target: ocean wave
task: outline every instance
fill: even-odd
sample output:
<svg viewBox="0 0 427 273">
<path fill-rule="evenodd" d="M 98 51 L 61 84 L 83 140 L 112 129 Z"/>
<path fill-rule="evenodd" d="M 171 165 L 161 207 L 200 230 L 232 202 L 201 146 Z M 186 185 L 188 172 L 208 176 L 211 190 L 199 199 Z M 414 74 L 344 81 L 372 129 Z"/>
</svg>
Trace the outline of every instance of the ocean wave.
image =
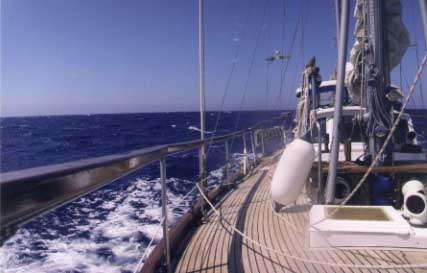
<svg viewBox="0 0 427 273">
<path fill-rule="evenodd" d="M 162 231 L 158 232 L 162 216 L 160 179 L 148 179 L 144 176 L 130 182 L 128 186 L 121 190 L 108 187 L 101 189 L 95 193 L 81 198 L 66 206 L 37 219 L 34 224 L 20 229 L 0 249 L 0 271 L 9 273 L 32 272 L 86 272 L 90 273 L 101 272 L 133 272 L 149 241 L 154 237 L 154 241 L 158 242 L 162 237 Z M 183 199 L 189 190 L 184 192 L 184 188 L 191 189 L 196 182 L 177 178 L 169 178 L 167 181 L 169 202 L 168 209 L 169 222 L 173 225 L 181 215 L 183 215 L 197 197 L 196 192 Z M 221 181 L 223 173 L 221 168 L 210 172 L 209 188 L 214 188 Z M 232 169 L 240 168 L 240 155 L 232 154 L 234 163 L 230 164 Z"/>
<path fill-rule="evenodd" d="M 44 232 L 40 234 L 33 233 L 31 228 L 22 228 L 1 248 L 2 256 L 1 266 L 5 272 L 63 272 L 76 270 L 78 272 L 122 272 L 127 270 L 132 271 L 146 247 L 146 243 L 151 239 L 162 218 L 160 201 L 158 197 L 160 190 L 160 179 L 153 180 L 137 179 L 123 191 L 117 191 L 115 199 L 99 202 L 98 198 L 85 197 L 78 200 L 69 211 L 73 212 L 72 223 L 63 223 L 55 213 L 51 213 L 37 220 L 42 226 L 46 224 Z M 181 202 L 179 195 L 169 191 L 168 196 L 170 201 L 169 208 L 170 220 L 173 224 L 185 208 L 189 207 L 189 201 Z M 174 178 L 169 178 L 167 184 L 190 182 Z M 60 236 L 64 227 L 69 229 L 64 236 Z M 47 222 L 57 224 L 48 228 Z M 144 204 L 145 208 L 138 208 L 140 204 Z M 86 232 L 89 236 L 81 236 Z M 81 204 L 87 205 L 80 209 Z M 95 207 L 90 205 L 98 203 Z M 103 195 L 109 195 L 106 191 Z"/>
</svg>

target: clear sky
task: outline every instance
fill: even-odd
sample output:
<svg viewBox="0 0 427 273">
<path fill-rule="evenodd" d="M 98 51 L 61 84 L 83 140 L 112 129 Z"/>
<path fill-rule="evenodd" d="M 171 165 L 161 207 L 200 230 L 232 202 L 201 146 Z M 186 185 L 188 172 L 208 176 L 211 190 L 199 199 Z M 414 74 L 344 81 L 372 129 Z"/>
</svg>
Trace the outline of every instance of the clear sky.
<svg viewBox="0 0 427 273">
<path fill-rule="evenodd" d="M 198 0 L 1 0 L 1 116 L 30 115 L 171 111 L 198 110 Z M 225 110 L 281 109 L 295 107 L 294 91 L 298 84 L 303 64 L 311 55 L 316 55 L 324 79 L 328 79 L 335 65 L 335 23 L 332 0 L 206 0 L 206 88 L 208 110 L 215 110 L 220 107 L 227 80 L 234 62 L 235 66 L 225 102 Z M 420 59 L 424 50 L 417 0 L 403 0 L 403 17 L 411 35 L 411 44 L 418 44 Z M 285 54 L 292 55 L 285 75 L 281 101 L 279 97 L 280 72 L 283 67 L 279 62 L 271 65 L 269 71 L 269 89 L 266 93 L 266 65 L 265 58 L 284 46 Z M 407 53 L 403 65 L 405 77 L 411 82 L 415 72 L 415 48 L 410 48 Z M 399 73 L 394 70 L 393 79 L 400 81 Z M 246 96 L 242 99 L 248 75 Z M 421 105 L 418 96 L 413 106 Z M 297 23 L 298 31 L 294 38 L 294 30 Z M 351 34 L 349 44 L 354 42 Z M 351 22 L 350 33 L 354 29 Z M 251 61 L 254 68 L 250 71 Z M 236 47 L 239 53 L 236 59 Z"/>
</svg>

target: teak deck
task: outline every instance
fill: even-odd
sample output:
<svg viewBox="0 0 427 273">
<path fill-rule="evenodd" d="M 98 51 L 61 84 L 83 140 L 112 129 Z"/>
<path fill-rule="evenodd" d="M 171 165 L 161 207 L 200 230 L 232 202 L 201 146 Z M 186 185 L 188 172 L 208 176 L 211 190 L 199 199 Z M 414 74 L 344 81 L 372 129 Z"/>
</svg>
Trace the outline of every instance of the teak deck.
<svg viewBox="0 0 427 273">
<path fill-rule="evenodd" d="M 278 251 L 314 260 L 326 261 L 334 263 L 375 265 L 417 263 L 427 263 L 427 252 L 402 249 L 383 249 L 379 248 L 359 249 L 310 249 L 308 245 L 308 213 L 311 205 L 306 203 L 302 196 L 295 206 L 276 214 L 271 208 L 269 189 L 269 184 L 275 165 L 271 164 L 266 168 L 262 168 L 245 182 L 239 185 L 235 191 L 230 194 L 218 208 L 221 212 L 223 217 L 252 238 Z M 270 251 L 265 250 L 241 237 L 237 234 L 215 214 L 211 214 L 206 223 L 201 225 L 192 236 L 176 265 L 175 272 L 302 272 L 427 272 L 427 269 L 384 270 L 330 267 L 297 261 Z"/>
</svg>

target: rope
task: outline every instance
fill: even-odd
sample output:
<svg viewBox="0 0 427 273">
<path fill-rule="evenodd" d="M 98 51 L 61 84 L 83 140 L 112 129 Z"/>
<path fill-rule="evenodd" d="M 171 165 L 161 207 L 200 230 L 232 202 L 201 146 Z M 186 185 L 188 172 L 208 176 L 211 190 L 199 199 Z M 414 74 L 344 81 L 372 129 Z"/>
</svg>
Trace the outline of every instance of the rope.
<svg viewBox="0 0 427 273">
<path fill-rule="evenodd" d="M 336 214 L 339 210 L 341 208 L 351 199 L 360 188 L 366 180 L 373 170 L 377 164 L 385 150 L 388 144 L 392 138 L 397 127 L 412 96 L 415 90 L 417 83 L 420 79 L 422 75 L 423 70 L 427 62 L 427 52 L 426 52 L 423 59 L 422 63 L 420 65 L 414 80 L 411 86 L 400 112 L 388 134 L 381 148 L 375 157 L 368 169 L 364 175 L 352 191 L 332 212 L 332 213 L 312 224 L 312 226 L 316 225 L 328 219 Z"/>
<path fill-rule="evenodd" d="M 427 264 L 411 264 L 389 265 L 373 265 L 353 264 L 349 264 L 326 262 L 315 260 L 298 257 L 286 252 L 279 251 L 275 249 L 265 245 L 250 237 L 238 229 L 221 216 L 222 215 L 215 207 L 206 196 L 198 184 L 196 184 L 194 188 L 181 199 L 183 199 L 187 197 L 197 188 L 201 196 L 211 208 L 213 212 L 235 232 L 248 241 L 264 249 L 285 257 L 291 259 L 307 263 L 335 267 L 347 268 L 370 269 L 397 269 L 420 268 L 427 268 Z M 422 75 L 423 70 L 427 62 L 427 52 L 426 52 L 417 72 L 416 76 L 413 82 L 399 114 L 392 127 L 383 145 L 365 174 L 353 190 L 344 200 L 335 211 L 326 217 L 311 225 L 315 225 L 336 214 L 340 207 L 344 206 L 358 190 L 365 181 L 379 160 L 385 149 L 392 137 L 415 90 L 415 88 Z M 160 229 L 158 228 L 162 225 L 164 218 L 162 220 L 157 227 L 156 233 L 151 240 L 148 245 L 136 268 L 135 272 L 138 272 L 142 266 L 145 258 L 148 253 L 148 250 L 154 242 L 154 239 Z"/>
<path fill-rule="evenodd" d="M 420 79 L 422 75 L 423 70 L 427 62 L 427 52 L 426 52 L 417 72 L 417 73 L 402 107 L 394 123 L 381 148 L 372 162 L 370 166 L 362 178 L 353 190 L 343 201 L 335 211 L 329 216 L 333 216 L 339 209 L 341 207 L 347 203 L 359 189 L 366 180 L 378 162 L 385 150 L 388 144 L 392 138 L 394 134 L 408 104 L 411 98 L 414 93 L 417 83 Z M 320 220 L 321 221 L 324 219 Z"/>
<path fill-rule="evenodd" d="M 343 201 L 331 214 L 309 226 L 315 227 L 315 225 L 329 218 L 338 212 L 338 210 L 348 202 L 366 180 L 369 175 L 372 171 L 374 167 L 378 162 L 381 156 L 384 152 L 386 147 L 391 139 L 400 121 L 409 102 L 415 91 L 416 86 L 422 75 L 423 70 L 427 62 L 427 53 L 426 53 L 421 64 L 420 65 L 414 80 L 411 86 L 407 96 L 405 100 L 401 110 L 390 131 L 384 143 L 379 152 L 362 178 L 353 190 Z M 426 267 L 427 264 L 409 264 L 390 267 L 386 268 L 388 269 L 397 268 L 417 268 Z M 299 229 L 294 226 L 290 226 L 291 228 L 300 233 L 303 233 Z M 386 269 L 382 266 L 380 267 L 372 266 L 369 268 L 377 268 Z M 278 213 L 274 212 L 274 213 L 282 218 Z"/>
<path fill-rule="evenodd" d="M 156 227 L 155 233 L 153 235 L 150 241 L 145 249 L 143 254 L 140 259 L 134 271 L 132 272 L 137 273 L 141 271 L 144 264 L 144 262 L 149 253 L 149 251 L 155 240 L 162 226 L 165 219 L 165 217 L 162 217 L 161 221 L 159 223 Z M 195 185 L 187 194 L 182 197 L 179 197 L 178 199 L 178 203 L 180 203 L 184 201 L 190 194 L 194 192 L 197 188 Z"/>
<path fill-rule="evenodd" d="M 291 254 L 287 252 L 282 252 L 270 247 L 263 244 L 253 239 L 238 229 L 233 225 L 223 218 L 221 212 L 219 212 L 206 196 L 203 192 L 198 185 L 196 185 L 199 192 L 202 197 L 211 208 L 213 212 L 217 215 L 220 220 L 227 224 L 230 228 L 244 239 L 266 250 L 285 257 L 291 259 L 299 261 L 306 263 L 315 264 L 333 267 L 349 268 L 368 269 L 395 269 L 418 268 L 427 268 L 427 264 L 413 264 L 391 265 L 373 265 L 351 264 L 347 264 L 327 262 L 303 258 Z"/>
<path fill-rule="evenodd" d="M 158 234 L 163 223 L 165 218 L 163 217 L 160 222 L 159 224 L 156 228 L 156 230 L 154 234 L 146 248 L 135 269 L 133 273 L 137 273 L 141 271 L 144 264 L 145 258 L 146 258 L 151 247 L 154 242 L 155 239 Z"/>
</svg>

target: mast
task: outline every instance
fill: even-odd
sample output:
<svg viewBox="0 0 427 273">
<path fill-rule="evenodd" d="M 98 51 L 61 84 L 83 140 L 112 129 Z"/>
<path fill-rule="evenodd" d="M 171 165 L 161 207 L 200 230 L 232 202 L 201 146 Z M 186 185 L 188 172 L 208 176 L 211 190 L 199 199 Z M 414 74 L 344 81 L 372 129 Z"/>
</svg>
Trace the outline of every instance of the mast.
<svg viewBox="0 0 427 273">
<path fill-rule="evenodd" d="M 340 29 L 340 18 L 341 8 L 340 1 L 342 0 L 335 0 L 335 8 L 336 26 L 336 46 L 338 50 L 339 35 Z"/>
<path fill-rule="evenodd" d="M 367 83 L 366 87 L 367 93 L 368 131 L 369 142 L 368 144 L 371 156 L 374 158 L 381 147 L 388 132 L 391 126 L 391 114 L 386 114 L 391 112 L 391 106 L 390 102 L 386 100 L 385 95 L 390 85 L 390 75 L 388 59 L 386 56 L 387 46 L 385 36 L 385 6 L 384 0 L 374 0 L 370 1 L 366 1 L 367 19 L 367 35 L 369 39 L 369 45 L 372 50 L 371 57 L 366 59 L 365 67 Z M 384 154 L 384 158 L 380 164 L 386 164 L 390 163 L 391 156 L 390 149 L 391 145 L 388 146 Z"/>
<path fill-rule="evenodd" d="M 347 32 L 349 21 L 349 0 L 342 0 L 341 3 L 340 26 L 338 49 L 337 74 L 337 80 L 335 96 L 335 102 L 334 115 L 333 130 L 332 147 L 330 155 L 329 173 L 326 191 L 326 203 L 333 203 L 335 195 L 335 183 L 337 171 L 337 167 L 339 152 L 339 140 L 340 138 L 339 125 L 341 121 L 342 109 L 342 95 L 344 91 L 344 83 L 347 46 L 347 40 L 348 32 Z"/>
<path fill-rule="evenodd" d="M 419 0 L 420 9 L 422 20 L 423 30 L 424 34 L 425 46 L 427 49 L 427 0 Z"/>
<path fill-rule="evenodd" d="M 205 76 L 204 43 L 204 0 L 199 0 L 199 79 L 200 101 L 200 137 L 201 141 L 203 142 L 205 138 L 205 109 L 206 105 L 205 98 Z M 199 164 L 200 186 L 205 192 L 206 178 L 206 155 L 204 142 L 200 147 L 199 154 Z M 203 207 L 202 203 L 202 211 L 204 211 Z"/>
</svg>

